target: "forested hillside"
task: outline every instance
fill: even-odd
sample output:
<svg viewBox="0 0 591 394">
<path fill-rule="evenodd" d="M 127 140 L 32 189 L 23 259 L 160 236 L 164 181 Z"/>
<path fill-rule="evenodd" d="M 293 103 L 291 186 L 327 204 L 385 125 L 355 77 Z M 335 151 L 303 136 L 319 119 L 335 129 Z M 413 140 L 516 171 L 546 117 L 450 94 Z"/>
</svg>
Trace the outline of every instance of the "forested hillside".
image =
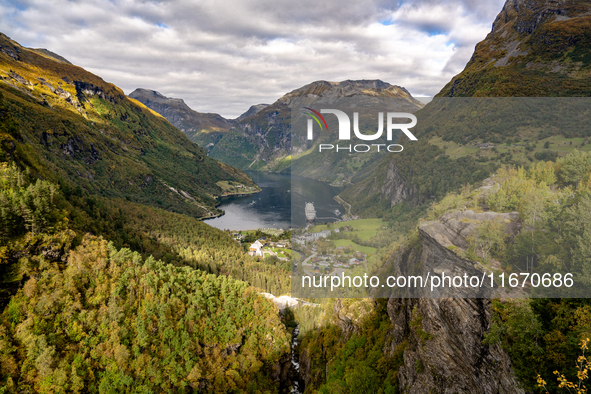
<svg viewBox="0 0 591 394">
<path fill-rule="evenodd" d="M 22 290 L 12 299 L 3 316 L 1 335 L 2 379 L 6 392 L 19 392 L 29 389 L 39 392 L 134 392 L 163 391 L 190 392 L 196 390 L 223 392 L 237 390 L 254 392 L 278 386 L 268 368 L 280 370 L 280 361 L 289 350 L 289 338 L 273 306 L 245 283 L 219 276 L 210 275 L 188 268 L 175 268 L 150 258 L 143 260 L 140 255 L 127 249 L 118 250 L 103 240 L 86 236 L 81 245 L 67 253 L 65 263 L 44 260 L 26 282 Z"/>
<path fill-rule="evenodd" d="M 248 256 L 228 234 L 207 225 L 196 218 L 217 214 L 215 196 L 230 193 L 216 183 L 233 183 L 242 193 L 258 189 L 246 174 L 207 157 L 204 150 L 191 142 L 163 118 L 124 96 L 119 89 L 52 53 L 24 48 L 0 35 L 0 298 L 0 393 L 41 392 L 277 392 L 288 384 L 290 336 L 274 305 L 258 293 L 262 291 L 281 293 L 289 290 L 289 269 Z"/>
<path fill-rule="evenodd" d="M 289 280 L 287 273 L 248 258 L 228 235 L 190 217 L 140 206 L 134 203 L 122 201 L 112 211 L 118 212 L 127 227 L 145 239 L 132 241 L 136 249 L 156 252 L 175 264 L 168 264 L 125 248 L 119 249 L 103 238 L 84 233 L 92 228 L 101 229 L 108 218 L 95 215 L 104 202 L 117 204 L 117 200 L 99 201 L 89 213 L 65 200 L 58 186 L 20 171 L 15 164 L 1 163 L 0 168 L 0 216 L 2 223 L 0 250 L 1 297 L 3 312 L 0 316 L 0 378 L 3 392 L 114 392 L 163 391 L 190 392 L 196 390 L 212 392 L 277 390 L 284 373 L 290 338 L 273 305 L 245 282 L 229 278 L 224 273 L 259 282 L 263 290 L 276 291 Z M 200 267 L 221 274 L 213 275 L 192 267 Z M 115 229 L 113 236 L 119 242 L 125 241 Z M 69 215 L 72 208 L 77 214 Z"/>
<path fill-rule="evenodd" d="M 457 190 L 464 184 L 482 181 L 502 165 L 510 164 L 523 166 L 564 157 L 573 150 L 590 151 L 591 130 L 588 126 L 589 69 L 591 58 L 583 55 L 588 49 L 588 43 L 591 3 L 587 1 L 567 1 L 556 3 L 543 0 L 508 0 L 496 19 L 488 36 L 476 46 L 474 55 L 463 71 L 457 76 L 428 104 L 416 113 L 418 124 L 413 130 L 419 141 L 405 145 L 404 154 L 388 155 L 379 165 L 360 171 L 341 197 L 353 206 L 353 211 L 361 215 L 376 214 L 391 219 L 405 217 L 417 218 L 416 208 L 426 209 L 430 202 L 441 199 L 449 192 Z"/>
<path fill-rule="evenodd" d="M 37 175 L 57 183 L 66 183 L 94 195 L 125 198 L 137 202 L 198 217 L 207 217 L 219 214 L 215 197 L 225 193 L 217 182 L 228 181 L 247 187 L 241 192 L 259 190 L 250 178 L 241 171 L 207 157 L 205 150 L 190 142 L 184 134 L 175 128 L 162 117 L 136 101 L 127 98 L 119 88 L 80 68 L 53 57 L 22 47 L 4 35 L 0 35 L 0 98 L 1 116 L 10 118 L 9 123 L 2 126 L 0 157 L 28 167 Z"/>
</svg>

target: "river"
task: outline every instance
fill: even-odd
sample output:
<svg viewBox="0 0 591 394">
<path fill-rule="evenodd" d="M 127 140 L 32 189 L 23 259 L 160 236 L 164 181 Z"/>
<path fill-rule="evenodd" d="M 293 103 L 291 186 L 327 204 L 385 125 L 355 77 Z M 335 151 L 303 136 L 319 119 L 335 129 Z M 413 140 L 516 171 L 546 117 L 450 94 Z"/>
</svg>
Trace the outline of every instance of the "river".
<svg viewBox="0 0 591 394">
<path fill-rule="evenodd" d="M 244 196 L 230 196 L 221 198 L 219 209 L 225 211 L 224 215 L 220 217 L 206 220 L 207 224 L 220 229 L 241 230 L 246 230 L 262 228 L 287 228 L 303 226 L 306 221 L 304 213 L 305 202 L 313 202 L 319 218 L 336 218 L 335 210 L 339 210 L 341 215 L 346 210 L 334 200 L 334 196 L 338 195 L 343 188 L 333 187 L 326 183 L 303 177 L 272 173 L 245 171 L 263 190 L 256 194 Z M 322 219 L 321 221 L 332 221 L 329 219 Z"/>
</svg>

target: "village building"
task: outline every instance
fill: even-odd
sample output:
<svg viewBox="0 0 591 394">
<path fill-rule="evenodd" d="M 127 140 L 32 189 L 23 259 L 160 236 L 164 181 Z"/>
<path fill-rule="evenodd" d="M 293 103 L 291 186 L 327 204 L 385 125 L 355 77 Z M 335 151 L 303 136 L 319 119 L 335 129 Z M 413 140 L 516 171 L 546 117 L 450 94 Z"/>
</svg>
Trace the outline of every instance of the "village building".
<svg viewBox="0 0 591 394">
<path fill-rule="evenodd" d="M 313 235 L 317 238 L 325 238 L 331 235 L 331 230 L 323 230 L 317 233 L 313 233 Z"/>
<path fill-rule="evenodd" d="M 263 244 L 258 240 L 257 239 L 249 248 L 249 254 L 257 256 L 263 256 Z"/>
</svg>

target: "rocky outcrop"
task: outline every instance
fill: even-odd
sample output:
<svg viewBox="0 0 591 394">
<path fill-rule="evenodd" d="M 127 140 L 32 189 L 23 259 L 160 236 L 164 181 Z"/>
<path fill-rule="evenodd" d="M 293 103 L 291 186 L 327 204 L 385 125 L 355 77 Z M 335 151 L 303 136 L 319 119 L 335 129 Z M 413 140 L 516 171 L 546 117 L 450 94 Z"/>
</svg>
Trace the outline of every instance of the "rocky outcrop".
<svg viewBox="0 0 591 394">
<path fill-rule="evenodd" d="M 302 349 L 299 354 L 298 363 L 299 361 L 299 379 L 304 385 L 304 387 L 309 385 L 312 379 L 312 374 L 311 361 L 308 349 Z"/>
<path fill-rule="evenodd" d="M 477 226 L 486 221 L 501 221 L 504 225 L 505 233 L 513 238 L 521 229 L 521 223 L 518 212 L 506 213 L 499 213 L 490 211 L 484 212 L 476 212 L 472 210 L 467 210 L 463 211 L 455 211 L 444 215 L 436 221 L 424 224 L 419 227 L 423 240 L 431 238 L 435 240 L 438 244 L 444 247 L 455 246 L 460 248 L 467 249 L 468 245 L 467 237 L 475 230 Z"/>
<path fill-rule="evenodd" d="M 391 161 L 388 166 L 383 184 L 380 190 L 380 193 L 383 199 L 389 201 L 391 207 L 392 207 L 402 202 L 410 199 L 415 195 L 416 189 L 415 187 L 409 187 L 407 183 L 401 175 L 395 162 Z"/>
<path fill-rule="evenodd" d="M 390 346 L 385 350 L 393 355 L 397 346 L 406 341 L 406 348 L 404 352 L 404 364 L 400 368 L 398 374 L 400 392 L 411 394 L 434 393 L 461 393 L 472 394 L 523 393 L 513 373 L 509 357 L 498 344 L 486 345 L 482 341 L 491 324 L 490 299 L 449 299 L 391 299 L 388 304 L 388 314 L 394 327 Z"/>
<path fill-rule="evenodd" d="M 101 88 L 91 83 L 86 82 L 82 81 L 74 81 L 76 91 L 78 100 L 81 103 L 89 101 L 89 97 L 96 96 L 100 98 L 114 103 L 116 102 L 112 96 L 107 93 Z"/>
<path fill-rule="evenodd" d="M 390 336 L 391 341 L 384 350 L 392 355 L 399 346 L 404 346 L 404 363 L 397 374 L 402 393 L 524 393 L 514 375 L 508 355 L 498 344 L 490 345 L 483 343 L 484 336 L 491 326 L 490 298 L 485 298 L 491 292 L 486 287 L 471 294 L 455 288 L 452 293 L 426 291 L 415 295 L 425 298 L 391 298 L 388 303 L 388 314 L 393 326 Z M 455 251 L 469 247 L 467 238 L 483 221 L 502 220 L 507 233 L 514 236 L 522 226 L 517 213 L 476 212 L 467 210 L 445 214 L 438 220 L 419 226 L 419 241 L 404 247 L 393 256 L 391 268 L 398 274 L 410 275 L 440 274 L 444 272 L 448 275 L 481 275 L 484 271 L 482 267 L 471 260 L 462 257 Z"/>
</svg>

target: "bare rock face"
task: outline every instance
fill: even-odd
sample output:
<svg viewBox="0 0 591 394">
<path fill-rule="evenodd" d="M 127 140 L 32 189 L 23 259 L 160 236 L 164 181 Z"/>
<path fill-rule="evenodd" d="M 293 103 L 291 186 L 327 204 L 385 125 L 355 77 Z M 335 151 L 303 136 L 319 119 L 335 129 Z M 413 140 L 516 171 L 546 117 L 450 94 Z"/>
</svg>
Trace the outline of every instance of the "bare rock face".
<svg viewBox="0 0 591 394">
<path fill-rule="evenodd" d="M 410 394 L 429 393 L 486 393 L 523 393 L 512 371 L 509 357 L 498 344 L 491 346 L 482 344 L 482 340 L 491 323 L 490 300 L 484 299 L 391 299 L 388 304 L 388 314 L 395 327 L 390 353 L 402 342 L 401 338 L 407 338 L 408 344 L 404 354 L 404 365 L 399 369 L 398 376 L 401 392 Z"/>
<path fill-rule="evenodd" d="M 464 249 L 468 247 L 468 243 L 466 239 L 478 225 L 486 221 L 501 220 L 505 226 L 505 232 L 511 236 L 515 236 L 521 230 L 521 224 L 518 212 L 506 213 L 498 213 L 490 211 L 477 213 L 472 210 L 465 211 L 457 211 L 444 215 L 436 222 L 421 226 L 419 230 L 425 232 L 438 241 L 441 245 L 445 247 L 453 245 Z"/>
<path fill-rule="evenodd" d="M 391 208 L 392 207 L 402 202 L 410 199 L 414 196 L 416 187 L 409 187 L 399 171 L 394 161 L 391 161 L 388 166 L 385 179 L 380 191 L 382 197 L 389 200 Z"/>
<path fill-rule="evenodd" d="M 312 377 L 311 374 L 311 361 L 309 356 L 308 349 L 303 349 L 299 354 L 298 360 L 300 369 L 299 370 L 299 378 L 305 385 L 309 385 Z"/>
<path fill-rule="evenodd" d="M 404 345 L 404 364 L 398 372 L 401 393 L 523 393 L 513 373 L 509 357 L 499 344 L 492 345 L 482 344 L 483 339 L 491 324 L 490 299 L 485 298 L 491 289 L 483 288 L 476 291 L 475 298 L 460 298 L 474 295 L 455 288 L 452 293 L 424 293 L 425 298 L 401 299 L 393 298 L 388 301 L 388 315 L 394 327 L 391 333 L 391 342 L 385 351 L 393 353 L 397 347 Z M 519 231 L 521 224 L 517 213 L 476 212 L 468 210 L 453 212 L 442 216 L 439 220 L 424 224 L 419 227 L 420 247 L 404 247 L 392 260 L 393 267 L 398 274 L 424 275 L 428 272 L 435 273 L 444 272 L 448 275 L 463 273 L 480 276 L 483 272 L 475 262 L 459 256 L 453 250 L 468 247 L 467 238 L 481 222 L 502 219 L 509 234 L 514 235 Z"/>
</svg>

